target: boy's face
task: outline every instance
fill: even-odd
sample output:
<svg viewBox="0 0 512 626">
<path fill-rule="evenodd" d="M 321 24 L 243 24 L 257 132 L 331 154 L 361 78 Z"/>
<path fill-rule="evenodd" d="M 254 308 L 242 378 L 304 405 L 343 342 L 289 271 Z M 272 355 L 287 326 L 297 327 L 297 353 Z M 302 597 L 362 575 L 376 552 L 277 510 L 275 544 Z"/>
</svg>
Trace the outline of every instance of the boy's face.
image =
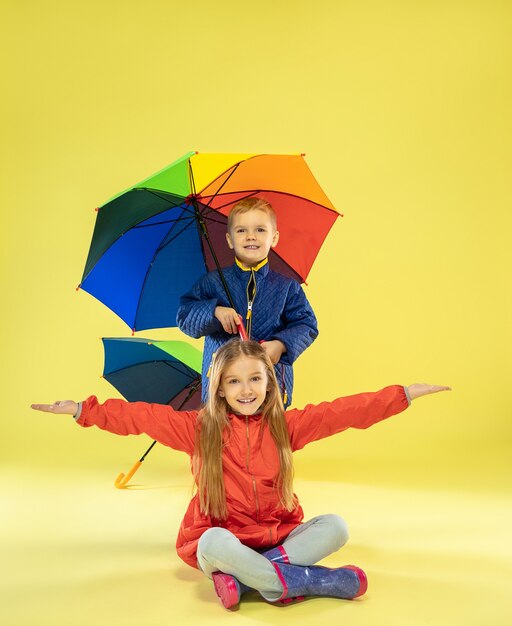
<svg viewBox="0 0 512 626">
<path fill-rule="evenodd" d="M 227 240 L 229 247 L 235 251 L 235 255 L 242 264 L 247 267 L 254 267 L 268 256 L 270 249 L 276 246 L 279 238 L 279 233 L 274 227 L 270 218 L 265 211 L 254 209 L 241 214 L 236 215 L 230 230 L 226 235 Z"/>
</svg>

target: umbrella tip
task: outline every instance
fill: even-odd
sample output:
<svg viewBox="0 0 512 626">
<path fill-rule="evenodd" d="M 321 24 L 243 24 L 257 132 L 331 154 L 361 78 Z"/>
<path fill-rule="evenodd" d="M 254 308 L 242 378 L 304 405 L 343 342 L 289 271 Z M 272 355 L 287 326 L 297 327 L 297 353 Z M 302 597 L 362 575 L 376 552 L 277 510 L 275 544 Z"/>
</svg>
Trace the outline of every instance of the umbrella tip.
<svg viewBox="0 0 512 626">
<path fill-rule="evenodd" d="M 76 286 L 76 291 L 79 291 L 81 287 L 81 284 L 78 284 L 77 288 Z"/>
<path fill-rule="evenodd" d="M 135 328 L 132 328 L 132 336 L 134 336 L 135 332 Z"/>
<path fill-rule="evenodd" d="M 95 212 L 99 212 L 100 208 L 98 207 L 97 206 L 94 210 Z"/>
<path fill-rule="evenodd" d="M 196 155 L 199 154 L 199 151 L 194 151 L 194 152 Z"/>
<path fill-rule="evenodd" d="M 301 153 L 301 156 L 304 157 L 306 156 L 306 153 Z"/>
</svg>

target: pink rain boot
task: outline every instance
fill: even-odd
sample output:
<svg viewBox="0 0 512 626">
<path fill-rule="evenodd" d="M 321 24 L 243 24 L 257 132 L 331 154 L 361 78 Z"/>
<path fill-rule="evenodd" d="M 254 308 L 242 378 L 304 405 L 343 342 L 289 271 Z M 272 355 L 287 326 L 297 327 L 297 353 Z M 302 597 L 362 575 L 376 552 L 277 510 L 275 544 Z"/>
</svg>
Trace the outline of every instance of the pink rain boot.
<svg viewBox="0 0 512 626">
<path fill-rule="evenodd" d="M 242 594 L 252 589 L 245 585 L 233 576 L 219 571 L 212 574 L 212 577 L 215 590 L 223 605 L 227 610 L 239 604 L 240 600 Z M 272 562 L 278 562 L 289 563 L 288 555 L 282 545 L 262 553 L 262 555 Z M 291 598 L 288 602 L 292 602 Z"/>
</svg>

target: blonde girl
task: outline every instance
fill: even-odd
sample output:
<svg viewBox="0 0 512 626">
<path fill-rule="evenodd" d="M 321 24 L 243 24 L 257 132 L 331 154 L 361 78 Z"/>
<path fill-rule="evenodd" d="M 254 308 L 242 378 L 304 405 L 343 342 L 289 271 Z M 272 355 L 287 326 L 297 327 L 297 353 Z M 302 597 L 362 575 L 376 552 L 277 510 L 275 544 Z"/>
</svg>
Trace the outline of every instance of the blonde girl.
<svg viewBox="0 0 512 626">
<path fill-rule="evenodd" d="M 293 453 L 307 444 L 350 428 L 366 428 L 406 409 L 414 398 L 450 389 L 444 386 L 417 384 L 407 387 L 393 385 L 376 392 L 359 394 L 299 409 L 284 410 L 272 363 L 264 349 L 257 342 L 234 339 L 220 347 L 212 366 L 208 401 L 201 411 L 178 412 L 165 405 L 126 402 L 115 398 L 100 404 L 94 395 L 81 403 L 60 401 L 50 405 L 34 404 L 31 408 L 54 413 L 72 414 L 81 427 L 95 426 L 120 435 L 145 433 L 163 444 L 190 455 L 197 490 L 188 507 L 178 533 L 177 553 L 186 563 L 201 570 L 212 580 L 223 605 L 227 608 L 237 605 L 244 590 L 255 589 L 269 602 L 286 602 L 309 594 L 352 599 L 366 592 L 367 582 L 363 570 L 351 565 L 333 569 L 316 566 L 317 562 L 341 548 L 348 539 L 346 523 L 336 514 L 326 514 L 303 523 L 303 511 L 293 490 Z"/>
</svg>

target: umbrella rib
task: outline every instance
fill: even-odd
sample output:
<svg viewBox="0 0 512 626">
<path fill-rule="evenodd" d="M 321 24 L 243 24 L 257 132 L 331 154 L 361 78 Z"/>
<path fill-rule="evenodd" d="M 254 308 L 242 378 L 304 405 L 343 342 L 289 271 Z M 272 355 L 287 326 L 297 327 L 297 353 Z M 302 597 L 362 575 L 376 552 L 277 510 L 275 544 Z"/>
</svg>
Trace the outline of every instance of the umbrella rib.
<svg viewBox="0 0 512 626">
<path fill-rule="evenodd" d="M 180 369 L 171 362 L 166 360 L 154 359 L 150 361 L 144 361 L 137 363 L 128 365 L 104 374 L 104 376 L 121 373 L 129 370 L 135 366 L 144 364 L 155 363 L 162 363 L 171 368 L 175 371 L 181 374 L 190 376 L 194 381 L 196 376 L 192 377 L 190 372 L 194 372 L 195 375 L 199 374 L 184 363 L 179 362 L 185 369 Z"/>
<path fill-rule="evenodd" d="M 301 283 L 305 283 L 306 282 L 305 277 L 301 276 L 298 271 L 294 268 L 285 260 L 284 260 L 282 256 L 278 254 L 275 250 L 271 250 L 272 254 L 279 258 L 280 261 L 288 268 L 289 268 L 291 274 L 299 277 Z"/>
<path fill-rule="evenodd" d="M 193 371 L 197 376 L 197 372 L 184 363 L 180 361 L 178 361 L 175 363 L 172 362 L 164 359 L 163 363 L 168 367 L 181 374 L 188 375 L 190 375 L 190 371 Z M 177 363 L 185 368 L 186 369 L 181 369 L 177 367 Z"/>
<path fill-rule="evenodd" d="M 222 188 L 233 175 L 238 168 L 242 161 L 241 161 L 229 167 L 214 180 L 218 180 L 220 177 L 225 175 L 230 169 L 232 170 L 226 179 L 210 200 L 210 203 L 215 196 L 219 193 Z M 195 182 L 192 165 L 191 165 L 190 158 L 188 159 L 189 169 L 189 177 L 191 182 L 191 186 L 194 197 L 197 195 L 196 191 Z M 207 186 L 210 186 L 214 181 Z"/>
<path fill-rule="evenodd" d="M 168 197 L 161 195 L 161 190 L 146 187 L 142 187 L 138 189 L 142 189 L 155 196 L 170 203 L 172 206 L 176 207 L 180 207 L 182 203 L 177 204 L 172 201 Z M 187 199 L 184 197 L 181 198 L 184 202 Z M 169 194 L 172 195 L 178 196 L 178 194 Z"/>
<path fill-rule="evenodd" d="M 217 191 L 209 196 L 210 200 L 208 204 L 219 194 L 221 189 L 227 182 L 237 168 L 244 162 L 263 156 L 269 156 L 264 154 L 256 154 L 240 161 L 231 167 L 234 168 L 232 172 Z M 231 168 L 228 168 L 202 189 L 199 193 L 199 195 L 208 187 L 210 187 L 225 174 Z M 339 212 L 314 201 L 307 199 L 308 201 L 327 210 L 335 212 L 339 215 Z M 276 192 L 295 197 L 306 199 L 300 196 L 286 192 Z M 313 179 L 321 190 L 322 189 L 318 182 L 308 167 Z M 227 192 L 230 193 L 239 193 L 237 192 Z M 290 157 L 294 155 L 286 155 Z M 264 189 L 259 191 L 265 191 Z M 266 191 L 272 191 L 271 189 Z M 327 200 L 329 200 L 326 195 Z"/>
<path fill-rule="evenodd" d="M 228 201 L 228 203 L 212 208 L 209 204 L 205 205 L 204 211 L 208 210 L 211 212 L 217 212 L 233 203 Z M 261 190 L 255 190 L 250 192 L 249 192 L 243 197 L 238 199 L 237 201 L 246 200 L 244 199 L 252 197 L 261 192 Z M 222 196 L 227 195 L 230 193 L 240 193 L 238 192 L 229 192 L 226 194 L 218 194 Z M 210 198 L 210 202 L 217 196 L 215 195 Z"/>
<path fill-rule="evenodd" d="M 164 243 L 161 243 L 159 247 L 155 251 L 159 252 L 181 235 L 184 231 L 195 223 L 197 223 L 197 219 L 194 215 L 194 217 L 179 218 L 172 221 L 177 222 L 187 222 L 183 229 L 178 232 L 172 236 L 169 240 Z M 225 221 L 208 217 L 208 221 L 214 223 L 225 225 Z M 170 222 L 162 222 L 156 223 L 151 225 L 170 223 Z M 211 213 L 217 214 L 216 210 L 211 210 Z M 144 227 L 150 226 L 149 224 Z M 142 228 L 143 226 L 139 227 Z"/>
<path fill-rule="evenodd" d="M 220 213 L 217 209 L 209 207 L 201 202 L 199 202 L 202 208 L 198 212 L 194 214 L 195 221 L 199 223 L 198 216 L 204 217 L 210 222 L 225 225 L 225 220 L 220 219 L 216 216 L 220 215 L 225 218 L 227 217 Z"/>
<path fill-rule="evenodd" d="M 129 230 L 134 230 L 138 229 L 149 228 L 153 226 L 173 223 L 182 222 L 190 222 L 198 220 L 194 212 L 188 210 L 185 206 L 181 205 L 176 206 L 171 208 L 182 208 L 184 212 L 190 213 L 189 215 L 184 217 L 175 218 L 175 219 L 164 220 L 157 222 L 153 222 L 149 224 L 145 224 L 142 222 L 139 224 L 134 226 Z M 208 217 L 208 221 L 222 224 L 226 223 L 221 220 L 216 220 L 212 217 Z M 215 209 L 208 208 L 209 212 L 215 215 L 219 212 Z M 204 209 L 200 212 L 203 216 L 203 211 L 207 208 L 204 204 Z"/>
<path fill-rule="evenodd" d="M 214 215 L 219 215 L 219 212 L 214 209 L 207 209 L 209 210 L 209 214 L 204 216 L 202 211 L 198 214 L 202 216 L 200 217 L 205 217 L 209 223 L 213 223 L 222 225 L 226 225 L 226 219 L 222 220 L 211 216 Z M 227 217 L 222 214 L 221 215 L 225 218 Z M 195 222 L 198 222 L 197 218 Z"/>
<path fill-rule="evenodd" d="M 277 192 L 270 190 L 247 190 L 247 194 L 241 198 L 237 199 L 237 201 L 251 197 L 259 193 L 267 191 L 271 193 L 276 193 L 305 200 L 318 207 L 327 211 L 336 214 L 337 216 L 341 215 L 337 211 L 325 206 L 297 195 L 285 192 Z M 290 271 L 294 275 L 299 276 L 301 283 L 305 282 L 307 276 L 303 277 L 280 255 L 273 249 L 273 254 L 280 259 L 280 260 Z M 233 203 L 234 202 L 227 202 L 226 204 L 220 205 L 214 208 L 209 207 L 209 203 L 204 205 L 204 212 L 208 211 L 210 213 L 221 212 L 219 211 Z M 229 192 L 225 194 L 219 194 L 219 196 L 227 196 L 228 194 L 241 193 L 239 192 Z M 204 216 L 211 221 L 214 221 L 207 215 Z M 210 201 L 212 201 L 215 196 L 211 196 Z"/>
<path fill-rule="evenodd" d="M 262 155 L 253 155 L 234 164 L 221 173 L 212 181 L 204 188 L 199 192 L 199 196 L 203 190 L 212 185 L 223 176 L 231 169 L 233 168 L 233 170 L 229 176 L 220 188 L 214 195 L 214 196 L 219 192 L 222 187 L 233 174 L 236 169 L 241 165 L 241 163 Z"/>
<path fill-rule="evenodd" d="M 259 189 L 257 190 L 243 190 L 228 192 L 221 194 L 217 193 L 212 196 L 205 196 L 211 198 L 211 200 L 218 195 L 225 196 L 232 194 L 245 193 L 249 193 L 252 195 L 259 193 L 269 193 L 278 194 L 307 201 L 307 202 L 325 210 L 336 214 L 337 215 L 341 215 L 336 209 L 332 209 L 324 205 L 299 195 L 290 193 L 291 192 L 278 191 L 270 189 Z M 217 208 L 224 208 L 234 202 L 229 202 Z"/>
<path fill-rule="evenodd" d="M 195 213 L 194 209 L 189 208 L 190 206 L 189 202 L 187 198 L 183 197 L 183 202 L 179 204 L 175 204 L 171 205 L 175 208 L 181 207 L 184 211 L 194 215 Z M 150 188 L 142 188 L 144 189 L 153 195 L 159 198 L 167 201 L 172 204 L 170 200 L 164 196 L 161 196 L 158 191 Z"/>
<path fill-rule="evenodd" d="M 200 237 L 205 240 L 212 257 L 215 265 L 218 271 L 218 274 L 224 289 L 231 308 L 235 309 L 235 305 L 227 283 L 211 240 L 206 223 L 203 219 L 198 206 L 197 199 L 194 195 L 192 199 L 197 218 L 196 223 Z M 206 270 L 207 268 L 206 257 L 203 255 Z M 204 203 L 200 203 L 204 206 Z"/>
<path fill-rule="evenodd" d="M 144 224 L 142 223 L 138 225 L 131 228 L 130 230 L 134 230 L 139 229 L 148 228 L 159 225 L 175 223 L 180 222 L 189 222 L 193 220 L 193 216 L 182 217 L 174 219 L 165 220 L 157 222 L 153 222 L 150 224 Z"/>
<path fill-rule="evenodd" d="M 195 212 L 193 208 L 189 208 L 190 204 L 186 197 L 183 197 L 183 202 L 179 204 L 173 204 L 172 206 L 175 208 L 183 208 L 183 211 L 190 213 L 190 215 L 194 216 Z M 158 191 L 150 188 L 142 188 L 158 198 L 165 200 L 172 204 L 170 200 L 164 196 L 161 196 Z"/>
<path fill-rule="evenodd" d="M 228 181 L 233 175 L 240 165 L 241 162 L 240 162 L 232 166 L 232 170 L 228 177 L 226 178 L 218 190 L 213 194 L 208 203 L 207 206 L 211 205 L 210 204 L 216 196 L 220 193 L 221 189 L 225 186 Z"/>
<path fill-rule="evenodd" d="M 154 224 L 143 224 L 148 218 L 144 218 L 137 224 L 127 226 L 125 230 L 122 230 L 120 234 L 110 243 L 107 249 L 110 249 L 121 237 L 124 233 L 130 231 L 128 230 L 143 228 L 152 226 Z M 150 188 L 143 188 L 139 188 L 167 202 L 170 206 L 166 207 L 157 213 L 158 214 L 164 213 L 171 208 L 178 208 L 183 205 L 173 203 L 170 199 L 160 195 Z M 89 271 L 87 275 L 82 277 L 82 284 L 93 270 L 97 263 L 96 261 Z M 193 217 L 196 214 L 183 206 L 183 210 L 190 212 Z M 162 222 L 158 224 L 167 223 L 167 220 Z"/>
<path fill-rule="evenodd" d="M 196 194 L 195 181 L 194 177 L 191 163 L 189 157 L 188 161 L 189 177 L 189 181 L 192 193 L 195 197 Z"/>
<path fill-rule="evenodd" d="M 163 243 L 173 228 L 169 229 L 164 235 L 155 250 L 150 264 L 148 264 L 148 268 L 145 274 L 144 279 L 142 283 L 136 308 L 133 320 L 136 326 L 136 322 L 144 288 L 149 276 L 150 271 L 152 267 L 157 254 L 162 249 L 169 243 L 177 237 L 188 228 L 193 222 L 191 219 L 188 224 L 178 233 L 174 235 L 170 241 L 163 245 Z"/>
<path fill-rule="evenodd" d="M 187 203 L 178 204 L 174 204 L 170 201 L 164 196 L 159 195 L 156 191 L 149 188 L 144 188 L 145 190 L 159 198 L 167 201 L 171 204 L 173 208 L 182 208 L 184 212 L 189 213 L 191 217 L 196 218 L 196 214 L 193 208 L 189 208 L 190 205 L 187 205 Z M 214 213 L 218 213 L 217 209 L 212 209 L 210 206 L 200 202 L 203 208 L 200 212 L 202 216 L 207 209 Z M 154 224 L 149 224 L 141 225 L 137 225 L 131 228 L 143 228 Z M 178 221 L 185 220 L 188 218 L 179 218 L 172 221 Z M 259 191 L 254 191 L 246 197 L 253 195 Z M 210 196 L 210 203 L 216 195 Z M 222 224 L 225 222 L 219 221 L 216 223 Z M 211 217 L 209 221 L 215 221 Z M 166 223 L 165 221 L 159 223 Z"/>
<path fill-rule="evenodd" d="M 188 218 L 188 223 L 178 232 L 173 235 L 169 240 L 164 243 L 165 237 L 164 238 L 156 250 L 155 255 L 166 247 L 170 244 L 184 232 L 194 224 L 196 220 Z M 169 234 L 168 232 L 166 236 Z"/>
<path fill-rule="evenodd" d="M 198 376 L 191 382 L 185 387 L 166 402 L 167 405 L 170 405 L 172 401 L 176 399 L 178 395 L 187 389 L 190 389 L 187 395 L 176 410 L 180 411 L 186 403 L 198 390 L 199 386 L 201 383 L 201 378 L 202 377 Z"/>
<path fill-rule="evenodd" d="M 135 327 L 143 292 L 152 266 L 157 254 L 189 228 L 195 223 L 197 223 L 197 217 L 195 220 L 191 219 L 189 221 L 180 231 L 176 233 L 167 241 L 165 241 L 169 234 L 173 229 L 168 230 L 162 238 L 154 253 L 150 264 L 148 264 L 148 269 L 143 280 L 134 317 L 134 321 Z M 224 222 L 220 221 L 218 223 L 224 224 Z"/>
</svg>

